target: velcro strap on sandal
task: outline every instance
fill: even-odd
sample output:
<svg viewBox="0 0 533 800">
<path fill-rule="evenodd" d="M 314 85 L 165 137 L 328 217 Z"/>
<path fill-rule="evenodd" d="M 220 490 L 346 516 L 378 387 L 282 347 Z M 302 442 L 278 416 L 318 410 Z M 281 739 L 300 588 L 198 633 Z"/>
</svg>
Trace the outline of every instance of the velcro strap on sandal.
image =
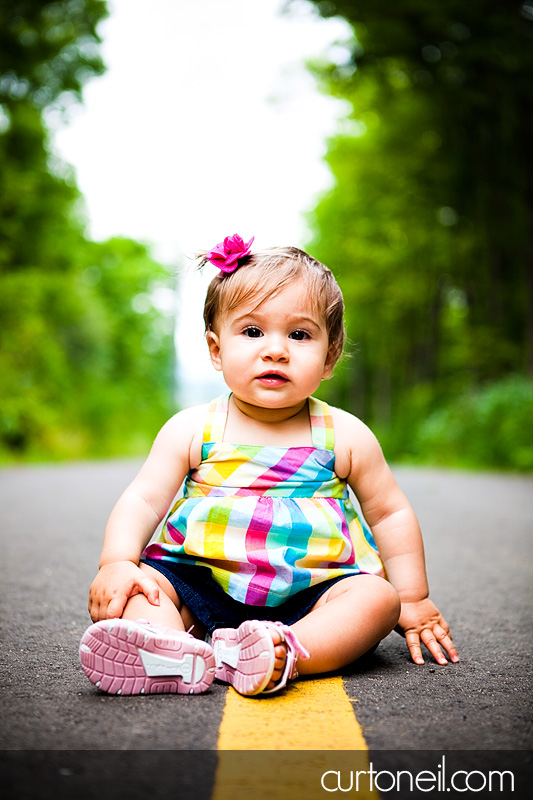
<svg viewBox="0 0 533 800">
<path fill-rule="evenodd" d="M 304 659 L 310 658 L 310 653 L 301 644 L 293 630 L 285 624 L 280 622 L 276 622 L 275 625 L 279 628 L 283 635 L 283 638 L 291 648 L 295 652 Z"/>
</svg>

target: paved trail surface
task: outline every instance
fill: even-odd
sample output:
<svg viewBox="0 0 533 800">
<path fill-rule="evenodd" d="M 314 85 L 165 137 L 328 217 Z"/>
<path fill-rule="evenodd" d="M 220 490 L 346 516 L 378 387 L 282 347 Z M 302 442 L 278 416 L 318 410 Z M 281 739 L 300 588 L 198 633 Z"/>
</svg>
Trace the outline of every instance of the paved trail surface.
<svg viewBox="0 0 533 800">
<path fill-rule="evenodd" d="M 107 778 L 105 797 L 131 797 L 168 797 L 169 785 L 180 788 L 179 797 L 209 798 L 213 792 L 218 737 L 226 700 L 226 687 L 216 684 L 206 696 L 116 697 L 100 695 L 84 676 L 77 657 L 79 639 L 89 621 L 86 609 L 87 591 L 96 569 L 105 521 L 114 502 L 138 469 L 138 461 L 116 461 L 9 469 L 0 471 L 2 623 L 0 717 L 1 762 L 10 796 L 19 798 L 102 797 L 101 782 Z M 495 756 L 503 751 L 525 753 L 531 746 L 531 648 L 533 479 L 528 477 L 404 468 L 394 470 L 398 480 L 414 507 L 423 528 L 432 596 L 450 624 L 462 661 L 457 665 L 439 667 L 428 659 L 422 668 L 410 663 L 403 638 L 391 633 L 372 657 L 342 672 L 344 690 L 353 707 L 371 755 L 386 765 L 403 753 L 403 764 L 418 751 L 481 753 L 481 763 L 495 767 Z M 155 786 L 154 773 L 167 778 Z"/>
</svg>

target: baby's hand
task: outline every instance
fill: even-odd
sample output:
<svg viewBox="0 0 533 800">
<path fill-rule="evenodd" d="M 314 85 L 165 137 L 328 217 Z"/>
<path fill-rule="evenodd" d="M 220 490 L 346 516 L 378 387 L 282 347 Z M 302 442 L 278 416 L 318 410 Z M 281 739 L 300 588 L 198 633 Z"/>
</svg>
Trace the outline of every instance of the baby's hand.
<svg viewBox="0 0 533 800">
<path fill-rule="evenodd" d="M 429 597 L 420 601 L 407 603 L 402 603 L 400 616 L 397 629 L 405 638 L 413 661 L 418 664 L 424 664 L 420 643 L 424 644 L 439 664 L 444 665 L 448 663 L 441 648 L 445 650 L 452 662 L 459 662 L 459 657 L 451 639 L 449 626 Z"/>
<path fill-rule="evenodd" d="M 90 588 L 89 601 L 89 612 L 93 622 L 120 617 L 129 598 L 142 592 L 152 605 L 159 605 L 159 589 L 156 583 L 145 575 L 139 567 L 130 561 L 121 561 L 104 565 L 100 569 Z"/>
</svg>

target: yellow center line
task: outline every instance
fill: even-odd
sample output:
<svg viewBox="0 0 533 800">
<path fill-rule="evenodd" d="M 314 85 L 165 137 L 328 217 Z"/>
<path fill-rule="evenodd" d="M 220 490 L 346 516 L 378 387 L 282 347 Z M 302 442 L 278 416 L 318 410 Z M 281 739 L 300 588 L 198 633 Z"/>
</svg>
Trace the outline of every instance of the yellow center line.
<svg viewBox="0 0 533 800">
<path fill-rule="evenodd" d="M 271 797 L 312 800 L 331 796 L 320 783 L 326 771 L 338 771 L 344 777 L 351 771 L 368 769 L 369 763 L 367 746 L 340 677 L 297 681 L 282 694 L 255 698 L 243 697 L 229 687 L 219 733 L 218 746 L 218 763 L 212 800 L 262 800 Z M 358 791 L 358 799 L 370 798 L 377 800 L 378 794 L 369 792 L 368 788 Z M 333 773 L 324 782 L 338 780 Z"/>
</svg>

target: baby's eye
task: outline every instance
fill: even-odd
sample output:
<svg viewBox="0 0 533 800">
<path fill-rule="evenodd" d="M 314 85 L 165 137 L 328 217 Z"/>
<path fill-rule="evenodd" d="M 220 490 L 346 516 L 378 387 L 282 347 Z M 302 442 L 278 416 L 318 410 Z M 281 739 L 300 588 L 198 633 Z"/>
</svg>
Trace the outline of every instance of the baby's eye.
<svg viewBox="0 0 533 800">
<path fill-rule="evenodd" d="M 254 326 L 249 326 L 243 330 L 243 334 L 251 338 L 258 338 L 262 336 L 263 335 L 262 331 L 258 328 Z"/>
<path fill-rule="evenodd" d="M 295 330 L 289 335 L 289 339 L 290 338 L 297 341 L 302 341 L 306 340 L 310 338 L 310 336 L 306 331 L 300 330 Z"/>
</svg>

